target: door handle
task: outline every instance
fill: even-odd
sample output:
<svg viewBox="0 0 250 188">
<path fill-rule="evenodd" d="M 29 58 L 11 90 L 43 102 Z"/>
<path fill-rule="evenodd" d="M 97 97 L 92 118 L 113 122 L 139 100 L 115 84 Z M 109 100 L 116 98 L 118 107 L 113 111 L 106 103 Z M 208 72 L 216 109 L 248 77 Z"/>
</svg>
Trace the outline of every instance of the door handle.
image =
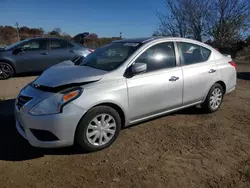
<svg viewBox="0 0 250 188">
<path fill-rule="evenodd" d="M 214 69 L 210 69 L 209 73 L 213 73 L 217 71 Z"/>
<path fill-rule="evenodd" d="M 48 52 L 42 52 L 41 55 L 48 55 Z"/>
<path fill-rule="evenodd" d="M 180 78 L 179 77 L 173 76 L 168 80 L 171 81 L 176 81 Z"/>
</svg>

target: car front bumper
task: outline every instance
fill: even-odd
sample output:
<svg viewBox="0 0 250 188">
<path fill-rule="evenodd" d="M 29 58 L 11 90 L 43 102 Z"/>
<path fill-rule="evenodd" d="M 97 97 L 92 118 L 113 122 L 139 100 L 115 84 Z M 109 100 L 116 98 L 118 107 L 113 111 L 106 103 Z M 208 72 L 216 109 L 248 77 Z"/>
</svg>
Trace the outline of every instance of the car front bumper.
<svg viewBox="0 0 250 188">
<path fill-rule="evenodd" d="M 76 129 L 79 122 L 82 117 L 86 111 L 73 104 L 69 103 L 69 104 L 65 106 L 62 113 L 58 114 L 50 115 L 36 116 L 29 114 L 27 109 L 23 109 L 19 110 L 15 104 L 15 109 L 16 129 L 24 138 L 28 140 L 31 145 L 36 147 L 53 148 L 70 146 L 74 144 L 74 138 Z"/>
</svg>

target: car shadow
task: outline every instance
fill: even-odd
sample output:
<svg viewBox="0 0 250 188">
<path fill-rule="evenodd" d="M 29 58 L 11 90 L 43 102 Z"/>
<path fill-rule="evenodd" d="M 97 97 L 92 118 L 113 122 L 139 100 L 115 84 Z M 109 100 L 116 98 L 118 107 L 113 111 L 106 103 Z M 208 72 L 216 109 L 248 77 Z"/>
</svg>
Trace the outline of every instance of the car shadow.
<svg viewBox="0 0 250 188">
<path fill-rule="evenodd" d="M 177 111 L 172 113 L 172 115 L 178 115 L 176 114 L 181 115 L 199 115 L 206 114 L 208 113 L 204 111 L 200 106 L 201 105 L 196 105 L 198 106 L 193 106 Z"/>
<path fill-rule="evenodd" d="M 125 129 L 127 128 L 131 128 L 138 125 L 151 121 L 161 118 L 168 116 L 183 115 L 200 115 L 207 114 L 207 112 L 205 112 L 205 111 L 201 109 L 200 105 L 196 105 L 194 106 L 193 106 L 180 110 L 167 114 L 162 115 L 152 118 L 148 120 L 143 121 L 135 124 L 133 124 L 129 126 L 125 127 Z"/>
<path fill-rule="evenodd" d="M 238 72 L 237 74 L 237 78 L 245 80 L 250 80 L 250 72 Z"/>
<path fill-rule="evenodd" d="M 36 148 L 31 146 L 25 139 L 20 136 L 15 127 L 15 120 L 13 111 L 14 107 L 14 99 L 11 99 L 7 100 L 0 100 L 0 129 L 1 127 L 0 136 L 0 160 L 11 161 L 20 161 L 33 159 L 42 157 L 45 155 L 69 155 L 82 153 L 84 152 L 81 152 L 77 149 L 73 147 L 54 149 L 50 149 Z"/>
</svg>

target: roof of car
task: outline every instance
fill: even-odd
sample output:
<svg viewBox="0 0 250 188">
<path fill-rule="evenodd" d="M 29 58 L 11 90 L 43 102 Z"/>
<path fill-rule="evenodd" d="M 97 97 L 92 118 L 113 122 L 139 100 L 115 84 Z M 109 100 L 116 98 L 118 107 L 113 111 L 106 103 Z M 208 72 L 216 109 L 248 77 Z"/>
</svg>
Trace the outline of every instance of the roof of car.
<svg viewBox="0 0 250 188">
<path fill-rule="evenodd" d="M 138 38 L 124 39 L 114 41 L 114 42 L 118 42 L 131 43 L 144 43 L 148 41 L 154 40 L 156 38 L 152 37 L 146 37 L 142 38 Z"/>
<path fill-rule="evenodd" d="M 115 43 L 120 43 L 118 42 L 127 43 L 145 43 L 157 40 L 166 39 L 169 41 L 175 41 L 190 42 L 195 44 L 204 46 L 210 49 L 210 50 L 214 48 L 212 47 L 211 46 L 199 41 L 192 39 L 188 38 L 176 37 L 145 37 L 143 38 L 137 38 L 125 39 L 113 41 Z"/>
<path fill-rule="evenodd" d="M 196 40 L 186 38 L 176 37 L 146 37 L 142 38 L 137 38 L 125 39 L 114 41 L 115 42 L 123 42 L 127 43 L 125 42 L 132 43 L 145 43 L 159 39 L 163 39 L 174 40 L 178 39 L 181 40 L 185 40 L 194 41 Z"/>
<path fill-rule="evenodd" d="M 39 39 L 65 39 L 61 37 L 52 37 L 48 36 L 46 37 L 40 37 L 28 38 L 25 40 Z"/>
</svg>

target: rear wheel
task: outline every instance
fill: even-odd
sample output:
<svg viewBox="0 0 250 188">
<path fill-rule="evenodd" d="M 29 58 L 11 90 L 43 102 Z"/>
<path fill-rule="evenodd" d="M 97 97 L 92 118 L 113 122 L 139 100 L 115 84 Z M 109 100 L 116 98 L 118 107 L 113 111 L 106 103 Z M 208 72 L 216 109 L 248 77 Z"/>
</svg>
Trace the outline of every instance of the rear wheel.
<svg viewBox="0 0 250 188">
<path fill-rule="evenodd" d="M 118 136 L 121 129 L 121 119 L 117 111 L 110 107 L 106 106 L 98 106 L 93 108 L 84 116 L 80 122 L 76 131 L 76 143 L 82 147 L 85 151 L 97 151 L 108 147 L 115 141 Z"/>
<path fill-rule="evenodd" d="M 224 92 L 223 88 L 220 84 L 216 83 L 215 83 L 210 90 L 206 98 L 206 99 L 202 105 L 201 105 L 204 110 L 211 113 L 217 111 L 220 107 L 222 103 L 224 94 Z"/>
<path fill-rule="evenodd" d="M 14 72 L 14 71 L 13 67 L 9 64 L 4 62 L 0 62 L 0 80 L 4 80 L 9 78 L 13 76 Z"/>
</svg>

